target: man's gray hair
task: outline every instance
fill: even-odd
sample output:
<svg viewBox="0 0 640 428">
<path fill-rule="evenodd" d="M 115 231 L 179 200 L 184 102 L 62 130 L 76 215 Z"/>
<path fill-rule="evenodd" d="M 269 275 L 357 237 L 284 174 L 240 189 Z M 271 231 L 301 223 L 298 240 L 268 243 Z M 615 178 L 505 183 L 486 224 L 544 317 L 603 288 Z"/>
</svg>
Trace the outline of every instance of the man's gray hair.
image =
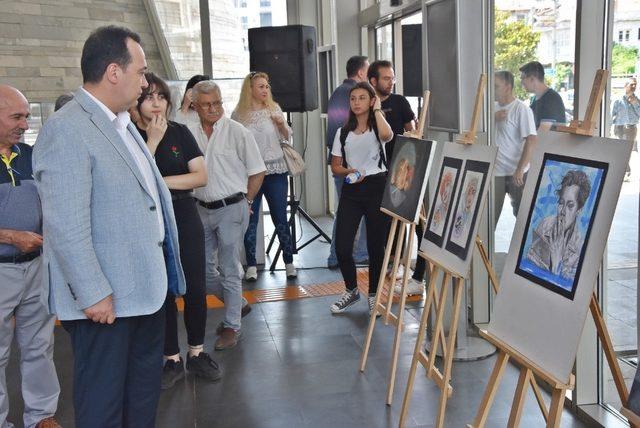
<svg viewBox="0 0 640 428">
<path fill-rule="evenodd" d="M 221 97 L 220 87 L 212 80 L 205 80 L 197 83 L 193 88 L 192 93 L 192 97 L 195 102 L 200 94 L 209 94 L 213 92 L 217 92 Z"/>
</svg>

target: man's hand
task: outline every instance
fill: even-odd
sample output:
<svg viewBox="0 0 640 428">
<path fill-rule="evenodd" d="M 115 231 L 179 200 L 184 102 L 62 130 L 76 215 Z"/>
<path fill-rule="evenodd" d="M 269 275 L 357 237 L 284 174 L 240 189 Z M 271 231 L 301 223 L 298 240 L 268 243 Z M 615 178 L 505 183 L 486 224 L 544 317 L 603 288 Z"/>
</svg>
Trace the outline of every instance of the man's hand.
<svg viewBox="0 0 640 428">
<path fill-rule="evenodd" d="M 41 235 L 34 232 L 26 231 L 13 231 L 11 234 L 11 244 L 17 248 L 23 253 L 29 253 L 35 251 L 40 248 L 43 244 L 43 239 Z"/>
<path fill-rule="evenodd" d="M 514 184 L 518 187 L 520 187 L 524 185 L 524 173 L 522 169 L 518 168 L 515 172 L 513 176 L 513 178 Z"/>
<path fill-rule="evenodd" d="M 115 312 L 113 308 L 113 300 L 111 294 L 100 301 L 93 305 L 87 308 L 83 311 L 87 318 L 94 322 L 104 324 L 112 324 L 115 320 Z"/>
<path fill-rule="evenodd" d="M 503 109 L 495 112 L 495 121 L 497 122 L 505 120 L 507 116 L 507 111 L 504 109 Z"/>
</svg>

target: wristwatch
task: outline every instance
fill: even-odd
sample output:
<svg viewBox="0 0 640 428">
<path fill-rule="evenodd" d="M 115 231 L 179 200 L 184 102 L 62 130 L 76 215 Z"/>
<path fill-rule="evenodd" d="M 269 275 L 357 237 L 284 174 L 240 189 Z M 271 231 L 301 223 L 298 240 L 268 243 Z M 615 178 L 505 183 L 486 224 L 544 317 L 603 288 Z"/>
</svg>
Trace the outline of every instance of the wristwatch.
<svg viewBox="0 0 640 428">
<path fill-rule="evenodd" d="M 248 197 L 246 200 L 249 206 L 253 206 L 252 205 L 254 201 L 252 199 L 248 199 Z"/>
</svg>

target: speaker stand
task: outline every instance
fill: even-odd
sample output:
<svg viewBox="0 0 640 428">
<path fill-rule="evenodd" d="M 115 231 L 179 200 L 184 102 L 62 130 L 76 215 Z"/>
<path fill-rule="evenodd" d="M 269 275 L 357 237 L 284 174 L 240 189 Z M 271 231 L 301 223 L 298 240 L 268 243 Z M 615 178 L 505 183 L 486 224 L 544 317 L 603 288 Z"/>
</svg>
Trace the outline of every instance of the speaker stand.
<svg viewBox="0 0 640 428">
<path fill-rule="evenodd" d="M 323 237 L 330 245 L 332 240 L 322 229 L 317 223 L 300 205 L 300 201 L 296 199 L 294 183 L 294 178 L 289 175 L 289 192 L 287 205 L 290 207 L 290 217 L 288 223 L 291 235 L 292 243 L 292 253 L 296 254 L 317 239 Z M 298 247 L 297 240 L 296 215 L 300 215 L 316 230 L 317 234 Z M 276 265 L 282 251 L 282 244 L 279 243 L 277 250 L 270 266 L 269 271 L 273 273 L 275 271 Z M 265 252 L 270 253 L 277 234 L 276 235 L 275 229 Z M 290 112 L 287 112 L 287 121 L 290 128 L 292 127 Z"/>
</svg>

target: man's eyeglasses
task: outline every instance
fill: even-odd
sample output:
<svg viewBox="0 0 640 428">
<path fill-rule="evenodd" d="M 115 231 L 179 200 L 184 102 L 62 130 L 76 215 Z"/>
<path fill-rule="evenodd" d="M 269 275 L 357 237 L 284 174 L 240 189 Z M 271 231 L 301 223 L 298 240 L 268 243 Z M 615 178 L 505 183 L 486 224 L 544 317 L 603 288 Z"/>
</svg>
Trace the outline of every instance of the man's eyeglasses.
<svg viewBox="0 0 640 428">
<path fill-rule="evenodd" d="M 213 108 L 218 109 L 222 107 L 223 106 L 223 102 L 221 101 L 213 101 L 215 102 L 201 103 L 196 103 L 204 110 L 210 110 L 213 106 Z"/>
</svg>

